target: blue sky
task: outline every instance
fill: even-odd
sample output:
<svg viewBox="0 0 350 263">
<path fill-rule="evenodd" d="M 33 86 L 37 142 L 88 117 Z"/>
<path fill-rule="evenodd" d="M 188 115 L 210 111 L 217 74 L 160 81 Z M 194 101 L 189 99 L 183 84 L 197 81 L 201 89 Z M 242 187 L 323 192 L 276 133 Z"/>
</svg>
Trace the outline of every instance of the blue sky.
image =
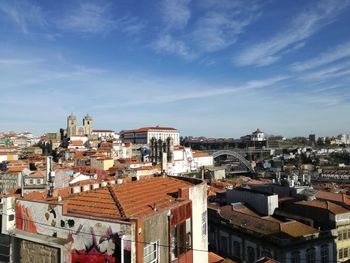
<svg viewBox="0 0 350 263">
<path fill-rule="evenodd" d="M 258 127 L 270 134 L 281 134 L 287 136 L 306 135 L 313 131 L 320 135 L 333 135 L 350 132 L 349 122 L 350 104 L 350 15 L 350 1 L 314 1 L 197 0 L 135 0 L 57 1 L 1 0 L 0 8 L 0 131 L 17 130 L 29 130 L 37 134 L 47 131 L 54 131 L 66 125 L 66 116 L 73 111 L 80 120 L 87 113 L 93 116 L 96 128 L 105 128 L 119 130 L 159 124 L 178 128 L 183 135 L 230 137 L 236 137 L 249 133 Z"/>
</svg>

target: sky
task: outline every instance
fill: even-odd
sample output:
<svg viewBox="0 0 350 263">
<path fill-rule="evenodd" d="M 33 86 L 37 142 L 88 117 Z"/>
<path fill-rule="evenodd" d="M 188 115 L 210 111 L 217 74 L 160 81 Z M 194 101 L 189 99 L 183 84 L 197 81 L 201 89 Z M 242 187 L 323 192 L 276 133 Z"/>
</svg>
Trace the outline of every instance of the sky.
<svg viewBox="0 0 350 263">
<path fill-rule="evenodd" d="M 93 116 L 95 129 L 112 129 L 117 131 L 155 125 L 175 127 L 184 135 L 216 137 L 238 137 L 252 132 L 258 127 L 269 134 L 291 136 L 306 136 L 312 132 L 322 136 L 349 133 L 350 93 L 350 1 L 298 0 L 129 0 L 68 0 L 64 1 L 48 0 L 0 0 L 0 131 L 18 131 L 29 130 L 36 134 L 55 131 L 66 126 L 66 118 L 72 111 L 80 122 L 87 113 Z"/>
</svg>

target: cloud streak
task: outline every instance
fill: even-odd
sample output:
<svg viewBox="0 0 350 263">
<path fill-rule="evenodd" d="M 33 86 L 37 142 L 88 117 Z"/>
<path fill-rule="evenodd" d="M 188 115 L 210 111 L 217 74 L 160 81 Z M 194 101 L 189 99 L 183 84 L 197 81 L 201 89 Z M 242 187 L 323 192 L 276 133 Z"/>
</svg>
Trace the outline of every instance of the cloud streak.
<svg viewBox="0 0 350 263">
<path fill-rule="evenodd" d="M 334 48 L 330 49 L 327 51 L 320 54 L 316 57 L 312 59 L 300 62 L 296 62 L 292 64 L 291 69 L 294 71 L 301 71 L 308 70 L 329 64 L 342 59 L 346 58 L 350 56 L 350 41 L 338 45 Z"/>
<path fill-rule="evenodd" d="M 111 16 L 109 12 L 110 4 L 106 3 L 90 2 L 80 2 L 78 7 L 70 9 L 63 19 L 57 22 L 57 26 L 62 29 L 68 31 L 86 33 L 100 33 L 107 32 L 114 29 L 115 25 L 114 21 Z"/>
<path fill-rule="evenodd" d="M 251 46 L 244 50 L 234 59 L 234 63 L 239 66 L 264 66 L 272 64 L 281 59 L 285 51 L 295 47 L 313 35 L 327 25 L 333 22 L 338 14 L 348 7 L 349 1 L 336 2 L 332 1 L 321 1 L 323 2 L 318 2 L 316 6 L 312 6 L 312 9 L 300 13 L 290 22 L 289 26 L 279 33 L 267 40 Z"/>
<path fill-rule="evenodd" d="M 247 26 L 257 20 L 261 13 L 261 6 L 257 5 L 255 1 L 224 1 L 218 4 L 211 0 L 191 2 L 189 1 L 172 1 L 163 1 L 162 7 L 163 19 L 165 23 L 165 29 L 159 35 L 153 46 L 155 50 L 167 53 L 176 54 L 185 59 L 192 58 L 197 58 L 203 54 L 216 52 L 227 48 L 236 42 L 238 38 L 245 30 Z M 165 40 L 167 45 L 160 45 L 160 43 L 164 44 Z"/>
<path fill-rule="evenodd" d="M 191 11 L 189 7 L 191 0 L 162 0 L 161 3 L 161 11 L 162 17 L 168 28 L 169 29 L 180 29 L 185 28 L 191 16 Z"/>
<path fill-rule="evenodd" d="M 162 53 L 166 53 L 178 55 L 187 60 L 192 60 L 195 56 L 190 50 L 189 48 L 183 41 L 175 39 L 169 34 L 165 34 L 167 35 L 160 36 L 157 40 L 153 42 L 152 47 L 157 51 Z"/>
<path fill-rule="evenodd" d="M 0 2 L 0 14 L 2 13 L 14 23 L 15 23 L 20 30 L 25 34 L 28 34 L 31 27 L 39 27 L 43 28 L 48 24 L 41 9 L 39 6 L 31 2 L 25 0 L 21 1 L 14 0 L 10 1 L 5 0 Z"/>
<path fill-rule="evenodd" d="M 300 79 L 310 81 L 322 81 L 330 79 L 342 77 L 346 76 L 350 74 L 350 61 L 334 66 L 315 71 L 309 72 L 301 76 Z"/>
</svg>

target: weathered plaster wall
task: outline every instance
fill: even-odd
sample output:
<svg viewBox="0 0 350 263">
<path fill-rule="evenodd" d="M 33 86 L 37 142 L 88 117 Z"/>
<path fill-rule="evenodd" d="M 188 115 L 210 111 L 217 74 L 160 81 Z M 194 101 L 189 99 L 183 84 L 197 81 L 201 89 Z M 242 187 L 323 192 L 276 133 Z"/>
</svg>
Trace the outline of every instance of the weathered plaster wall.
<svg viewBox="0 0 350 263">
<path fill-rule="evenodd" d="M 208 233 L 207 210 L 207 185 L 203 183 L 204 184 L 195 185 L 190 188 L 189 193 L 189 197 L 192 202 L 192 224 L 193 246 L 193 262 L 208 262 L 208 253 L 203 251 L 208 251 Z"/>
<path fill-rule="evenodd" d="M 158 241 L 160 245 L 159 249 L 160 251 L 159 255 L 160 257 L 160 262 L 169 262 L 169 248 L 168 250 L 169 242 L 169 231 L 168 214 L 168 210 L 150 218 L 143 222 L 142 232 L 143 236 L 144 243 L 145 241 L 144 248 L 148 243 L 152 243 Z"/>
<path fill-rule="evenodd" d="M 131 251 L 134 246 L 133 242 L 129 242 L 134 240 L 134 230 L 132 225 L 128 224 L 108 222 L 73 216 L 63 216 L 61 205 L 52 206 L 51 204 L 21 200 L 17 200 L 16 207 L 16 225 L 17 229 L 23 230 L 28 232 L 66 239 L 72 242 L 71 249 L 71 253 L 72 263 L 76 260 L 83 262 L 88 259 L 93 259 L 97 262 L 105 262 L 106 259 L 110 262 L 120 262 L 121 248 L 121 236 L 124 235 L 124 253 L 126 262 L 135 262 L 135 258 L 132 256 Z"/>
</svg>

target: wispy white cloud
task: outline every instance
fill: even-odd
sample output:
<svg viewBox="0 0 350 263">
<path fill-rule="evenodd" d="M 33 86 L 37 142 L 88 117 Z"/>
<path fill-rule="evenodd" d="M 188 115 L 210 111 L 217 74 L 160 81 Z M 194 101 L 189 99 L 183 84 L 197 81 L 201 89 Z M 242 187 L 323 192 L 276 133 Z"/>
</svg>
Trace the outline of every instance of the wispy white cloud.
<svg viewBox="0 0 350 263">
<path fill-rule="evenodd" d="M 83 1 L 79 3 L 78 8 L 70 8 L 64 18 L 58 21 L 57 22 L 57 26 L 60 28 L 68 31 L 86 33 L 102 33 L 110 31 L 115 28 L 115 22 L 112 17 L 110 13 L 110 4 L 106 2 L 95 2 L 89 1 L 87 2 Z"/>
<path fill-rule="evenodd" d="M 15 59 L 12 58 L 8 59 L 0 59 L 0 66 L 11 66 L 26 65 L 30 65 L 39 63 L 43 61 L 43 59 Z"/>
<path fill-rule="evenodd" d="M 155 50 L 159 52 L 173 54 L 178 55 L 188 60 L 193 59 L 195 56 L 183 41 L 175 39 L 169 34 L 168 34 L 160 36 L 156 41 L 153 42 L 152 46 Z"/>
<path fill-rule="evenodd" d="M 191 11 L 189 7 L 191 0 L 162 0 L 161 5 L 161 11 L 164 22 L 165 20 L 166 26 L 170 29 L 180 29 L 185 28 L 191 16 Z"/>
<path fill-rule="evenodd" d="M 9 19 L 18 26 L 20 30 L 25 34 L 29 33 L 29 29 L 32 27 L 43 27 L 47 25 L 47 22 L 43 13 L 40 7 L 34 3 L 24 0 L 20 1 L 14 0 L 5 0 L 0 2 L 0 14 L 2 13 Z"/>
<path fill-rule="evenodd" d="M 346 58 L 350 56 L 350 41 L 343 43 L 327 51 L 320 54 L 316 57 L 312 59 L 292 64 L 291 69 L 295 71 L 300 71 L 309 70 L 315 68 L 332 63 L 338 60 Z"/>
<path fill-rule="evenodd" d="M 146 22 L 142 21 L 138 18 L 131 15 L 127 14 L 116 20 L 115 23 L 117 28 L 124 33 L 131 35 L 135 35 L 138 34 L 145 29 L 146 25 Z"/>
<path fill-rule="evenodd" d="M 200 49 L 205 52 L 212 52 L 223 49 L 231 45 L 236 42 L 239 35 L 243 32 L 245 27 L 251 23 L 255 18 L 254 16 L 248 16 L 244 18 L 240 19 L 236 19 L 232 13 L 228 12 L 208 12 L 202 17 L 198 20 L 195 28 L 192 33 L 193 40 Z"/>
<path fill-rule="evenodd" d="M 134 35 L 139 33 L 146 27 L 146 23 L 138 18 L 129 14 L 116 15 L 112 12 L 113 8 L 113 2 L 109 2 L 101 0 L 99 1 L 82 1 L 78 3 L 78 6 L 72 7 L 63 14 L 63 18 L 57 19 L 56 24 L 58 28 L 64 31 L 81 33 L 86 34 L 104 34 L 116 30 L 125 34 Z"/>
<path fill-rule="evenodd" d="M 310 81 L 322 81 L 330 79 L 337 78 L 349 75 L 350 73 L 350 61 L 347 61 L 347 62 L 333 66 L 314 71 L 313 71 L 306 73 L 299 77 L 300 79 Z"/>
<path fill-rule="evenodd" d="M 282 56 L 284 51 L 297 46 L 313 35 L 325 26 L 333 22 L 338 14 L 348 7 L 349 1 L 336 2 L 334 1 L 322 1 L 314 5 L 308 10 L 300 13 L 291 21 L 288 27 L 281 32 L 267 40 L 251 46 L 241 52 L 234 60 L 235 64 L 241 66 L 249 66 L 247 65 L 262 66 L 269 65 L 279 60 Z"/>
<path fill-rule="evenodd" d="M 204 84 L 205 83 L 194 83 L 190 85 L 182 80 L 177 85 L 178 92 L 169 94 L 150 95 L 146 94 L 138 99 L 134 99 L 133 101 L 127 102 L 128 105 L 155 104 L 161 104 L 181 101 L 186 100 L 191 100 L 200 99 L 211 98 L 219 96 L 227 95 L 235 93 L 236 94 L 248 93 L 257 90 L 265 88 L 270 88 L 280 83 L 289 78 L 288 76 L 276 76 L 264 79 L 248 81 L 242 84 L 238 85 L 233 85 L 227 86 L 217 85 L 216 87 Z M 165 85 L 171 85 L 169 82 Z M 161 80 L 163 83 L 164 86 L 164 80 Z M 191 86 L 190 88 L 187 86 Z M 180 92 L 178 91 L 183 90 Z"/>
<path fill-rule="evenodd" d="M 174 43 L 171 48 L 179 52 L 171 52 L 187 59 L 190 51 L 192 59 L 206 53 L 215 52 L 226 48 L 235 43 L 240 35 L 244 32 L 246 27 L 256 20 L 261 15 L 261 6 L 257 4 L 255 0 L 248 1 L 223 1 L 219 3 L 210 0 L 202 1 L 163 1 L 162 7 L 165 24 L 165 28 L 160 34 L 156 43 L 153 47 L 156 49 L 160 48 L 157 44 L 159 41 L 171 39 Z M 184 47 L 186 47 L 186 57 L 183 53 Z"/>
</svg>

